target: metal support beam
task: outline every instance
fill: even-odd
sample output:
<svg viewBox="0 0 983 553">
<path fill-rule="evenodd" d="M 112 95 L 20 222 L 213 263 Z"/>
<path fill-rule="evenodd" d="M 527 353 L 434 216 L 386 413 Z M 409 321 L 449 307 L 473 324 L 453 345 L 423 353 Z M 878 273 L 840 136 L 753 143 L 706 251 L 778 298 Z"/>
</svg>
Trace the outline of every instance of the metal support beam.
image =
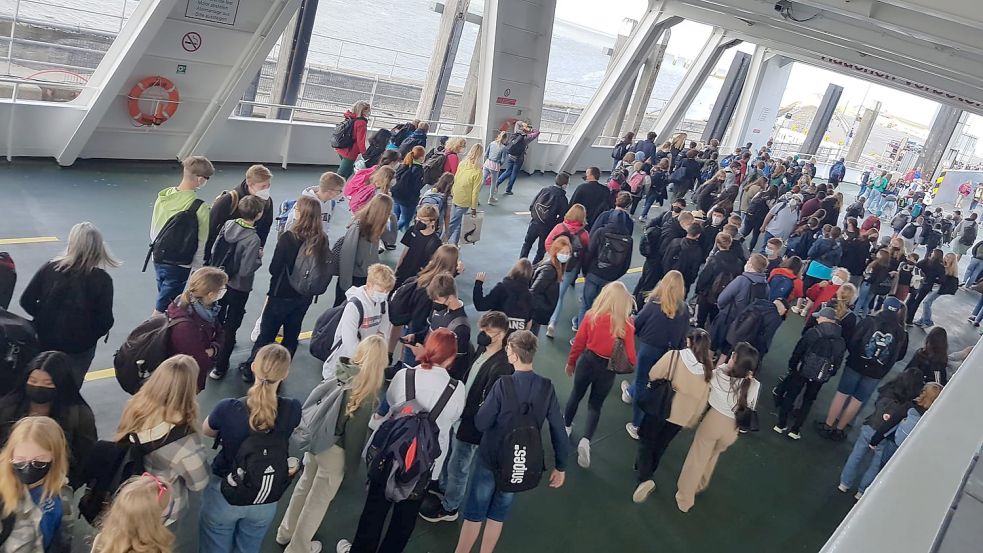
<svg viewBox="0 0 983 553">
<path fill-rule="evenodd" d="M 725 50 L 740 43 L 740 40 L 729 40 L 726 32 L 723 28 L 717 27 L 713 31 L 701 50 L 692 63 L 683 79 L 669 101 L 660 113 L 653 127 L 658 136 L 668 139 L 683 118 L 685 114 L 719 60 Z"/>
<path fill-rule="evenodd" d="M 639 78 L 639 82 L 631 101 L 625 126 L 626 132 L 638 134 L 654 89 L 656 82 L 671 34 L 671 29 L 667 28 L 663 33 L 659 43 L 646 60 Z"/>
<path fill-rule="evenodd" d="M 658 6 L 644 15 L 622 51 L 618 54 L 615 64 L 602 81 L 593 97 L 578 119 L 571 132 L 570 140 L 561 158 L 558 170 L 573 171 L 576 162 L 597 136 L 614 106 L 621 98 L 620 94 L 634 78 L 645 58 L 654 46 L 662 32 L 682 21 L 682 18 L 665 15 Z"/>
<path fill-rule="evenodd" d="M 480 26 L 477 36 L 467 76 L 462 93 L 460 105 L 456 119 L 457 126 L 455 130 L 458 134 L 466 135 L 470 134 L 474 128 L 469 125 L 474 124 L 476 113 L 482 53 L 484 26 Z"/>
<path fill-rule="evenodd" d="M 638 76 L 637 72 L 626 86 L 622 95 L 621 103 L 617 107 L 613 115 L 609 117 L 603 131 L 603 136 L 608 137 L 616 137 L 620 136 L 621 129 L 627 112 L 629 103 L 636 85 Z M 628 35 L 621 34 L 617 35 L 614 47 L 607 52 L 610 56 L 607 71 L 610 71 L 615 62 L 617 56 L 623 49 L 628 39 Z M 631 20 L 630 36 L 638 22 Z M 611 144 L 617 143 L 614 139 Z"/>
<path fill-rule="evenodd" d="M 743 96 L 742 91 L 748 89 L 745 85 L 751 63 L 752 56 L 742 52 L 735 53 L 721 89 L 713 106 L 701 140 L 705 143 L 713 139 L 721 140 L 733 116 L 739 100 Z"/>
<path fill-rule="evenodd" d="M 935 115 L 931 128 L 923 149 L 916 162 L 916 166 L 922 167 L 922 177 L 934 179 L 939 170 L 940 164 L 963 114 L 961 110 L 941 103 Z"/>
<path fill-rule="evenodd" d="M 289 47 L 293 42 L 298 29 L 299 13 L 295 13 L 289 21 L 281 37 L 272 79 L 269 96 L 270 103 L 274 103 L 283 96 L 283 92 L 285 88 L 288 77 L 292 48 Z M 271 112 L 268 117 L 279 117 L 275 112 Z"/>
<path fill-rule="evenodd" d="M 833 84 L 829 84 L 821 102 L 813 119 L 803 144 L 801 148 L 801 152 L 812 155 L 816 154 L 821 143 L 824 137 L 843 91 L 843 87 Z"/>
<path fill-rule="evenodd" d="M 424 82 L 416 114 L 418 120 L 435 121 L 439 119 L 449 83 L 469 6 L 471 0 L 448 0 L 442 14 L 427 76 Z"/>
<path fill-rule="evenodd" d="M 873 109 L 866 107 L 857 127 L 854 131 L 847 154 L 844 159 L 848 162 L 855 162 L 859 161 L 880 111 L 882 104 L 878 101 Z"/>
<path fill-rule="evenodd" d="M 758 102 L 760 88 L 765 85 L 763 79 L 769 54 L 767 49 L 757 44 L 751 57 L 739 99 L 735 108 L 733 116 L 733 124 L 730 130 L 726 135 L 726 140 L 722 141 L 722 151 L 729 152 L 741 145 L 742 138 L 746 133 L 751 121 L 753 107 Z"/>
<path fill-rule="evenodd" d="M 286 77 L 282 91 L 276 103 L 291 106 L 296 104 L 305 72 L 308 54 L 316 16 L 319 0 L 301 0 L 301 6 L 295 18 L 296 23 L 292 35 L 292 39 L 289 43 L 289 53 Z M 279 108 L 277 118 L 283 120 L 290 120 L 292 110 L 288 108 Z"/>
<path fill-rule="evenodd" d="M 242 99 L 248 102 L 255 102 L 257 96 L 261 74 L 261 70 L 258 71 L 253 79 L 247 87 Z M 254 106 L 250 104 L 241 105 L 237 115 L 241 117 L 253 117 Z"/>
</svg>

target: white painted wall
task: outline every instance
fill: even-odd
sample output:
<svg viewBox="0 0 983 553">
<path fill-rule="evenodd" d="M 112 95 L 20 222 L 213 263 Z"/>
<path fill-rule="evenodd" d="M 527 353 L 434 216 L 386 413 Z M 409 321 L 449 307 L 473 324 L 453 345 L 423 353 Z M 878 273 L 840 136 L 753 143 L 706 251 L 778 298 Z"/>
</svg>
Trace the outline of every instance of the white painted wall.
<svg viewBox="0 0 983 553">
<path fill-rule="evenodd" d="M 771 136 L 774 123 L 779 114 L 779 109 L 793 65 L 790 60 L 781 56 L 774 56 L 765 62 L 765 67 L 755 99 L 750 111 L 748 122 L 748 126 L 736 144 L 742 146 L 750 141 L 757 147 L 764 145 Z"/>
</svg>

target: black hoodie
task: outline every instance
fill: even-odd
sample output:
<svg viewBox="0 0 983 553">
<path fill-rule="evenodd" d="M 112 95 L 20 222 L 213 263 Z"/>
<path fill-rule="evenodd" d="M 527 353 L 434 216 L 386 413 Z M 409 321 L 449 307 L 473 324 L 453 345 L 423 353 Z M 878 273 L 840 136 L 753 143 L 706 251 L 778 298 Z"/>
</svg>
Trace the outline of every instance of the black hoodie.
<svg viewBox="0 0 983 553">
<path fill-rule="evenodd" d="M 237 198 L 237 202 L 250 194 L 245 179 L 241 184 L 232 191 L 223 191 L 212 204 L 209 216 L 209 231 L 204 252 L 204 262 L 208 266 L 213 246 L 215 241 L 226 222 L 241 217 L 236 205 L 233 204 L 233 199 Z M 266 199 L 261 218 L 253 225 L 260 239 L 261 248 L 265 246 L 273 222 L 273 204 L 272 199 Z"/>
<path fill-rule="evenodd" d="M 488 294 L 484 294 L 482 281 L 475 281 L 472 298 L 476 311 L 488 311 L 493 310 L 502 311 L 509 318 L 510 330 L 526 329 L 525 322 L 532 320 L 533 310 L 532 294 L 529 289 L 530 285 L 528 281 L 505 277 L 500 283 L 496 284 Z"/>
<path fill-rule="evenodd" d="M 455 437 L 464 442 L 476 445 L 480 444 L 482 433 L 477 430 L 474 423 L 474 418 L 485 399 L 495 383 L 501 376 L 513 374 L 514 369 L 507 359 L 504 347 L 492 355 L 482 364 L 470 385 L 466 397 L 466 401 Z M 479 358 L 484 354 L 484 348 L 480 348 L 476 354 Z"/>
</svg>

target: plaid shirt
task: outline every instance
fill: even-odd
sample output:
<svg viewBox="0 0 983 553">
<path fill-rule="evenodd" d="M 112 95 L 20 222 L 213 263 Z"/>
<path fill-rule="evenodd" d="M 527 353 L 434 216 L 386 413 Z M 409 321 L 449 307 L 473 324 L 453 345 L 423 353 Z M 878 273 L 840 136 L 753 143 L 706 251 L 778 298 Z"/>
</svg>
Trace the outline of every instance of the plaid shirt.
<svg viewBox="0 0 983 553">
<path fill-rule="evenodd" d="M 168 484 L 172 495 L 172 501 L 166 524 L 170 525 L 180 518 L 188 503 L 188 490 L 196 492 L 202 491 L 208 484 L 210 472 L 207 464 L 206 449 L 201 435 L 193 433 L 151 452 L 145 458 L 145 469 Z"/>
<path fill-rule="evenodd" d="M 28 494 L 15 507 L 13 514 L 15 519 L 12 531 L 8 538 L 0 547 L 0 553 L 38 553 L 44 551 L 42 535 L 40 529 L 42 514 L 41 510 L 34 502 Z M 62 488 L 60 493 L 62 505 L 62 521 L 51 547 L 49 553 L 66 553 L 71 551 L 71 541 L 73 533 L 73 525 L 77 515 L 72 490 L 67 485 Z"/>
</svg>

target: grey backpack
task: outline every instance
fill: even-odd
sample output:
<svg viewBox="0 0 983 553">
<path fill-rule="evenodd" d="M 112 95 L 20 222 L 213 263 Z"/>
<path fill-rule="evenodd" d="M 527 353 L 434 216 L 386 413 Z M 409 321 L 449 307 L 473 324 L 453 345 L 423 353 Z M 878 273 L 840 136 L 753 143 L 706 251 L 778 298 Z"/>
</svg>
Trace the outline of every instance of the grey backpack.
<svg viewBox="0 0 983 553">
<path fill-rule="evenodd" d="M 336 428 L 342 406 L 346 385 L 334 377 L 323 381 L 314 388 L 302 406 L 300 423 L 294 430 L 291 437 L 298 449 L 305 452 L 310 452 L 315 455 L 328 449 L 337 442 Z"/>
<path fill-rule="evenodd" d="M 309 248 L 306 240 L 301 246 L 295 259 L 292 270 L 288 272 L 288 281 L 295 291 L 304 296 L 317 296 L 326 292 L 332 277 L 331 268 L 329 261 L 331 253 L 326 246 L 319 252 L 314 252 L 310 255 L 306 254 Z"/>
</svg>

